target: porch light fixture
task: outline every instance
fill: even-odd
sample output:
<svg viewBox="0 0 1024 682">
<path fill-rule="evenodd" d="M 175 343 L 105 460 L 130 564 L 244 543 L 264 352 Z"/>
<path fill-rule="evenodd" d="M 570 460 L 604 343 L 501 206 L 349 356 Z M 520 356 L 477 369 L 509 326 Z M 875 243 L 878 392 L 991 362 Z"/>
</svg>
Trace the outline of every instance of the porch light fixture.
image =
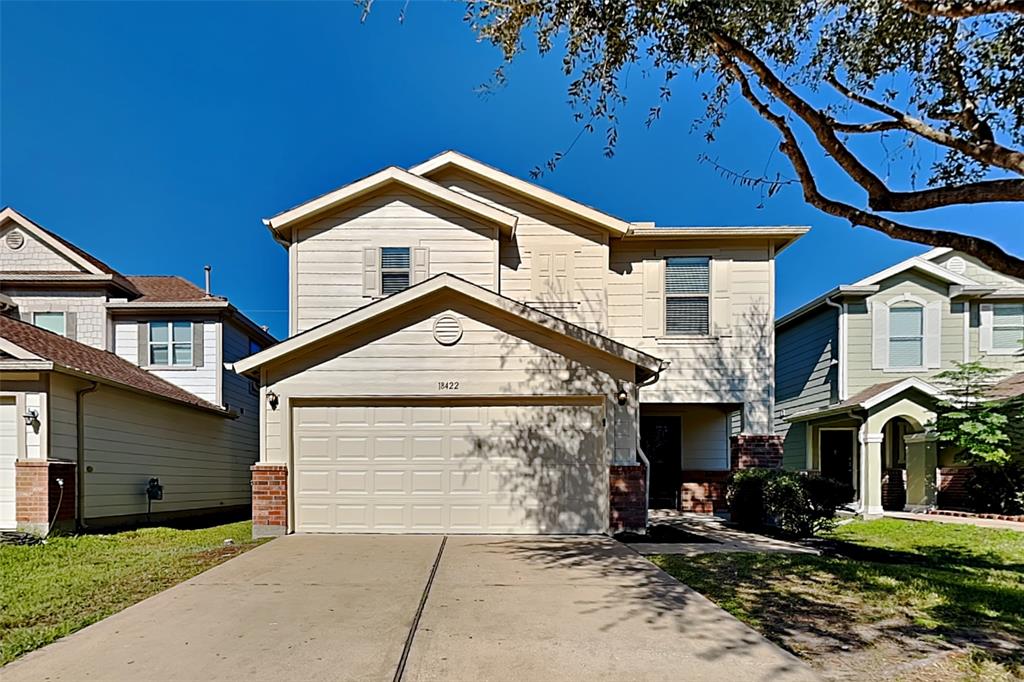
<svg viewBox="0 0 1024 682">
<path fill-rule="evenodd" d="M 278 406 L 279 402 L 279 397 L 276 393 L 272 391 L 268 391 L 266 395 L 267 400 L 268 404 L 272 410 L 276 410 Z"/>
<path fill-rule="evenodd" d="M 23 416 L 24 421 L 26 426 L 34 427 L 39 424 L 39 411 L 33 408 L 29 408 Z"/>
<path fill-rule="evenodd" d="M 616 401 L 619 406 L 625 406 L 628 401 L 628 393 L 624 388 L 620 388 L 616 395 Z"/>
</svg>

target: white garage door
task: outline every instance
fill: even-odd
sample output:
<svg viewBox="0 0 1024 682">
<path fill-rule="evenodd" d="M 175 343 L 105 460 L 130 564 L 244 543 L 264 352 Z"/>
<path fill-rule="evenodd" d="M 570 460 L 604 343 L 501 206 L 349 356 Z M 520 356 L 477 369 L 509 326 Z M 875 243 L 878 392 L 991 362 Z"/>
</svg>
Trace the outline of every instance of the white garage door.
<svg viewBox="0 0 1024 682">
<path fill-rule="evenodd" d="M 304 406 L 294 408 L 295 459 L 294 490 L 295 531 L 305 532 L 500 533 L 602 533 L 607 526 L 608 474 L 603 452 L 602 407 L 574 405 L 441 405 L 392 406 Z"/>
<path fill-rule="evenodd" d="M 15 467 L 18 418 L 14 397 L 10 398 L 0 398 L 0 528 L 13 528 L 16 524 L 15 493 Z"/>
</svg>

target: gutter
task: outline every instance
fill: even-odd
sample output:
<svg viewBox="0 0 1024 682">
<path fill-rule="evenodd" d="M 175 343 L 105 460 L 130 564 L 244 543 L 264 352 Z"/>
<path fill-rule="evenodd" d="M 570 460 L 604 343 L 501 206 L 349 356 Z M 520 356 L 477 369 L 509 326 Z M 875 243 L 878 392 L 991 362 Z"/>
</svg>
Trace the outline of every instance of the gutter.
<svg viewBox="0 0 1024 682">
<path fill-rule="evenodd" d="M 89 528 L 85 522 L 85 452 L 84 395 L 97 391 L 99 386 L 97 382 L 91 381 L 89 386 L 75 392 L 76 418 L 76 520 L 79 530 Z"/>
</svg>

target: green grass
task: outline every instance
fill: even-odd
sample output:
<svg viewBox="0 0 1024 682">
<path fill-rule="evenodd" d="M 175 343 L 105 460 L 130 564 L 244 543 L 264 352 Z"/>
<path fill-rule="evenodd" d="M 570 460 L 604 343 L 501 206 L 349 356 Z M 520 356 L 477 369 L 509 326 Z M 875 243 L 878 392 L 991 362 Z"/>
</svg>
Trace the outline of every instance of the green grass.
<svg viewBox="0 0 1024 682">
<path fill-rule="evenodd" d="M 241 522 L 195 530 L 180 530 L 169 528 L 150 528 L 103 535 L 52 536 L 43 545 L 23 546 L 0 545 L 0 665 L 110 615 L 218 564 L 259 544 L 251 539 L 251 522 Z M 234 539 L 235 545 L 223 545 L 226 538 Z"/>
<path fill-rule="evenodd" d="M 866 674 L 876 664 L 882 671 L 886 650 L 902 665 L 917 652 L 924 659 L 944 651 L 962 656 L 955 672 L 926 679 L 972 679 L 967 670 L 992 661 L 1010 677 L 1019 673 L 1024 641 L 1024 533 L 963 525 L 887 520 L 851 522 L 825 535 L 827 556 L 772 554 L 708 554 L 690 558 L 666 555 L 651 558 L 659 566 L 778 643 L 827 670 L 860 653 Z"/>
</svg>

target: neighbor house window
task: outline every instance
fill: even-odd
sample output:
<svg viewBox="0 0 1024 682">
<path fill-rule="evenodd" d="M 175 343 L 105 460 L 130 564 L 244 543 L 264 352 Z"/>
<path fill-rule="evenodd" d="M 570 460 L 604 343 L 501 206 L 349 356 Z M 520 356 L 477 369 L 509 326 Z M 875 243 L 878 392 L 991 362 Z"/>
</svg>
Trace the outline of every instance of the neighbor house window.
<svg viewBox="0 0 1024 682">
<path fill-rule="evenodd" d="M 924 313 L 923 307 L 918 305 L 893 306 L 889 310 L 889 366 L 893 368 L 918 368 L 924 366 L 924 331 L 923 327 Z"/>
<path fill-rule="evenodd" d="M 35 312 L 33 315 L 33 324 L 38 327 L 42 328 L 57 334 L 64 336 L 66 335 L 66 316 L 64 312 Z"/>
<path fill-rule="evenodd" d="M 992 342 L 992 348 L 998 350 L 1022 350 L 1021 342 L 1024 337 L 1024 304 L 994 304 L 993 309 Z"/>
<path fill-rule="evenodd" d="M 697 336 L 709 334 L 710 288 L 710 259 L 706 257 L 670 257 L 666 259 L 665 276 L 665 299 L 666 317 L 665 329 L 667 335 L 686 336 Z"/>
<path fill-rule="evenodd" d="M 149 322 L 149 364 L 155 366 L 193 366 L 193 339 L 192 322 L 180 321 L 164 322 Z"/>
<path fill-rule="evenodd" d="M 381 293 L 386 296 L 408 288 L 411 280 L 410 263 L 410 249 L 397 247 L 382 247 L 380 253 Z"/>
</svg>

